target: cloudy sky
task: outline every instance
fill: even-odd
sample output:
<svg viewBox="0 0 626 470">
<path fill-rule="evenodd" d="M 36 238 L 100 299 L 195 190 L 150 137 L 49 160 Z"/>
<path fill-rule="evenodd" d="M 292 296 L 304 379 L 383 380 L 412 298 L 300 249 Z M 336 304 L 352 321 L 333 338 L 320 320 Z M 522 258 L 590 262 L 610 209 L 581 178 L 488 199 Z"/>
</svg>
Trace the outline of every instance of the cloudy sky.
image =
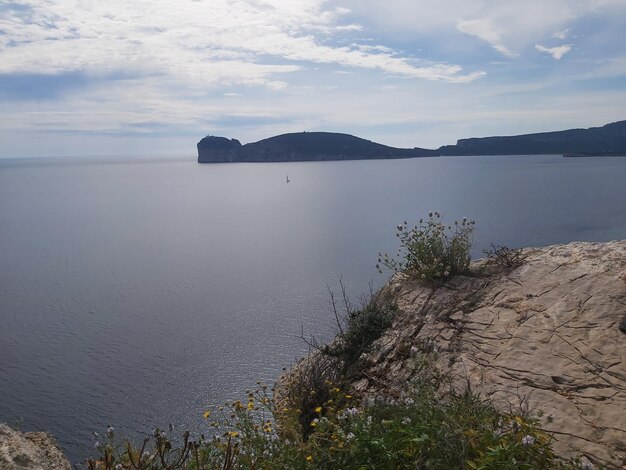
<svg viewBox="0 0 626 470">
<path fill-rule="evenodd" d="M 0 157 L 60 155 L 195 155 L 195 143 L 206 134 L 236 137 L 244 143 L 286 132 L 323 130 L 349 133 L 394 146 L 434 148 L 470 136 L 501 135 L 603 125 L 626 117 L 626 0 L 170 0 L 0 0 Z"/>
</svg>

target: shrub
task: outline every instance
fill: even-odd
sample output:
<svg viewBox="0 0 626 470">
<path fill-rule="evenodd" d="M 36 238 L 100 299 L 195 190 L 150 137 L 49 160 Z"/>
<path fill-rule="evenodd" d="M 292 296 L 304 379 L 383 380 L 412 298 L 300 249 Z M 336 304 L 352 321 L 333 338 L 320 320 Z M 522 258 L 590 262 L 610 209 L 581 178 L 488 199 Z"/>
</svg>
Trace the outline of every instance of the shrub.
<svg viewBox="0 0 626 470">
<path fill-rule="evenodd" d="M 346 314 L 344 318 L 339 317 L 334 299 L 331 292 L 331 297 L 339 329 L 339 333 L 334 342 L 325 346 L 320 350 L 326 355 L 337 358 L 342 362 L 344 373 L 349 373 L 351 368 L 357 361 L 362 354 L 368 351 L 371 344 L 382 335 L 387 328 L 391 325 L 397 310 L 397 306 L 390 292 L 384 289 L 375 293 L 371 291 L 369 298 L 363 299 L 360 308 L 355 308 L 348 302 L 342 284 L 342 290 Z"/>
<path fill-rule="evenodd" d="M 321 406 L 326 404 L 333 394 L 333 390 L 343 382 L 342 365 L 337 358 L 325 355 L 318 352 L 309 355 L 298 363 L 290 372 L 288 376 L 288 381 L 282 384 L 284 396 L 280 400 L 281 409 L 288 410 L 280 413 L 283 436 L 290 438 L 300 437 L 306 439 L 313 430 L 310 426 L 311 421 L 319 414 L 316 410 Z"/>
<path fill-rule="evenodd" d="M 420 219 L 419 224 L 410 229 L 406 221 L 397 226 L 397 235 L 402 243 L 398 255 L 395 259 L 387 254 L 379 254 L 377 269 L 381 272 L 381 264 L 396 272 L 401 272 L 422 281 L 445 280 L 453 276 L 467 271 L 470 264 L 470 250 L 475 222 L 464 218 L 460 221 L 455 221 L 453 225 L 447 226 L 443 223 L 441 215 L 437 212 L 430 212 L 427 220 Z"/>
<path fill-rule="evenodd" d="M 505 268 L 510 268 L 517 267 L 523 264 L 526 258 L 521 248 L 516 249 L 512 249 L 505 246 L 495 246 L 492 242 L 491 249 L 483 251 L 487 258 L 487 262 L 490 264 Z"/>
</svg>

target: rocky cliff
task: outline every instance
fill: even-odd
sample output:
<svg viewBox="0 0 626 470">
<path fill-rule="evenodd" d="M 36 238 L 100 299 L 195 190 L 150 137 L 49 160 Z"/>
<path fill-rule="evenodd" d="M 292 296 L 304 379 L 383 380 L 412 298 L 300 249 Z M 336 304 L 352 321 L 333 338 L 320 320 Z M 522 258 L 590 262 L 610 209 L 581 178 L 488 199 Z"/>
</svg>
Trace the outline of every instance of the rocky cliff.
<svg viewBox="0 0 626 470">
<path fill-rule="evenodd" d="M 199 163 L 246 162 L 278 162 L 383 159 L 409 158 L 431 156 L 512 155 L 551 154 L 571 156 L 626 156 L 626 121 L 618 121 L 601 127 L 509 136 L 500 136 L 464 139 L 458 140 L 456 145 L 443 146 L 436 150 L 420 148 L 397 148 L 384 145 L 347 134 L 324 132 L 306 132 L 285 134 L 243 145 L 238 140 L 212 136 L 204 137 L 197 145 Z"/>
<path fill-rule="evenodd" d="M 459 387 L 469 386 L 504 409 L 520 405 L 544 412 L 550 418 L 544 428 L 555 435 L 555 451 L 564 456 L 584 455 L 593 462 L 616 468 L 626 468 L 626 240 L 607 243 L 577 243 L 525 250 L 526 259 L 523 265 L 509 269 L 489 268 L 484 260 L 473 264 L 473 276 L 457 276 L 445 285 L 427 287 L 396 275 L 385 288 L 392 290 L 398 301 L 399 311 L 392 326 L 363 360 L 362 376 L 353 386 L 364 396 L 398 397 L 414 373 L 409 350 L 436 351 L 437 364 L 442 370 L 451 374 Z"/>
<path fill-rule="evenodd" d="M 197 145 L 199 163 L 248 162 L 282 162 L 383 159 L 409 158 L 434 155 L 433 151 L 419 148 L 407 149 L 390 147 L 346 134 L 323 132 L 304 132 L 286 134 L 243 145 L 236 139 L 227 139 L 223 137 L 208 136 L 202 139 Z"/>
<path fill-rule="evenodd" d="M 626 155 L 626 121 L 619 121 L 599 127 L 584 129 L 578 129 L 510 136 L 501 136 L 461 139 L 454 145 L 440 147 L 436 152 L 441 155 L 522 155 L 545 154 L 563 154 L 567 156 L 601 156 Z"/>
<path fill-rule="evenodd" d="M 70 463 L 65 457 L 52 436 L 43 432 L 28 432 L 24 433 L 16 431 L 4 424 L 0 424 L 0 469 L 5 470 L 71 470 Z"/>
</svg>

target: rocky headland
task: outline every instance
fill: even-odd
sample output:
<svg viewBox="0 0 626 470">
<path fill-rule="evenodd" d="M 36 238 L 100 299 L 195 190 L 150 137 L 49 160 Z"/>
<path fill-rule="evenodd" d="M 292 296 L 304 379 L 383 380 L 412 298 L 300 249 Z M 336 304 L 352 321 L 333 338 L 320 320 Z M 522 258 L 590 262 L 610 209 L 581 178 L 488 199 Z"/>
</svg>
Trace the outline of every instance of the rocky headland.
<svg viewBox="0 0 626 470">
<path fill-rule="evenodd" d="M 397 148 L 384 145 L 347 134 L 324 132 L 306 132 L 285 134 L 243 145 L 238 140 L 215 136 L 207 136 L 197 143 L 198 163 L 251 162 L 279 162 L 384 159 L 410 158 L 430 156 L 512 155 L 537 155 L 546 154 L 572 156 L 626 156 L 626 121 L 620 121 L 599 127 L 509 136 L 499 136 L 463 139 L 458 140 L 456 145 L 447 145 L 433 150 L 416 147 L 412 148 Z"/>
<path fill-rule="evenodd" d="M 398 311 L 392 325 L 360 359 L 358 375 L 351 386 L 364 400 L 385 400 L 402 397 L 416 372 L 414 351 L 431 353 L 440 371 L 450 375 L 459 389 L 469 387 L 504 411 L 521 408 L 544 414 L 543 429 L 554 435 L 554 450 L 563 457 L 581 457 L 586 461 L 609 468 L 626 468 L 626 240 L 603 243 L 575 243 L 523 250 L 524 262 L 516 268 L 490 267 L 484 259 L 474 262 L 469 276 L 456 276 L 445 284 L 426 286 L 396 274 L 385 288 L 397 299 Z M 299 363 L 279 383 L 285 383 L 291 374 L 298 373 Z"/>
<path fill-rule="evenodd" d="M 320 161 L 383 159 L 411 158 L 433 155 L 433 151 L 419 148 L 405 149 L 390 147 L 347 134 L 323 132 L 304 132 L 280 135 L 256 142 L 243 145 L 236 139 L 228 139 L 223 137 L 209 136 L 202 139 L 197 145 L 199 163 L 248 162 L 275 162 Z"/>
</svg>

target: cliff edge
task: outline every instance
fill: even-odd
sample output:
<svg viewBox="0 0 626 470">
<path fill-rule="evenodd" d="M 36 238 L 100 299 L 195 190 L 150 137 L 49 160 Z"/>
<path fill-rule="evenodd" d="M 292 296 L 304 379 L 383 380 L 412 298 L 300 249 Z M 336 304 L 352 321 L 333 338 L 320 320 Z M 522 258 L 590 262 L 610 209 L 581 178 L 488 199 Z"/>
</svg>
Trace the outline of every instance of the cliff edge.
<svg viewBox="0 0 626 470">
<path fill-rule="evenodd" d="M 71 470 L 70 463 L 65 457 L 52 436 L 44 432 L 27 432 L 23 433 L 15 430 L 4 424 L 0 424 L 0 468 L 4 470 Z"/>
<path fill-rule="evenodd" d="M 592 461 L 613 468 L 626 468 L 626 240 L 603 243 L 575 243 L 525 250 L 526 259 L 523 265 L 513 269 L 486 269 L 485 273 L 477 276 L 457 276 L 441 287 L 427 287 L 396 275 L 385 288 L 392 290 L 397 299 L 399 311 L 392 325 L 363 360 L 363 375 L 353 386 L 364 396 L 398 396 L 414 374 L 414 363 L 409 356 L 412 347 L 424 351 L 436 351 L 437 365 L 452 376 L 460 387 L 469 386 L 494 402 L 497 407 L 524 406 L 541 411 L 550 417 L 544 429 L 554 434 L 556 453 L 565 456 L 584 455 Z M 473 264 L 474 272 L 487 265 L 485 259 Z"/>
</svg>

